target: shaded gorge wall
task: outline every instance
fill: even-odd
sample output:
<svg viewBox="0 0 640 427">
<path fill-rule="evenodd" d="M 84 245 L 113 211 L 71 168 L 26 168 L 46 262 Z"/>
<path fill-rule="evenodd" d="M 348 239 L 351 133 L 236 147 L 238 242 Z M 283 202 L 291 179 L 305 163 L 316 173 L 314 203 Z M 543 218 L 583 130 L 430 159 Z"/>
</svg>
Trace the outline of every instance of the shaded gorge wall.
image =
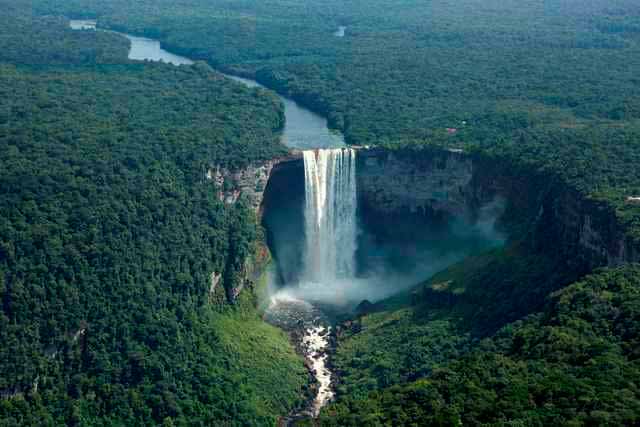
<svg viewBox="0 0 640 427">
<path fill-rule="evenodd" d="M 639 260 L 639 251 L 625 237 L 611 209 L 582 195 L 552 177 L 503 159 L 436 148 L 396 150 L 373 148 L 358 150 L 357 163 L 358 225 L 357 275 L 362 276 L 393 273 L 414 274 L 417 281 L 465 256 L 508 241 L 518 241 L 529 251 L 543 253 L 559 260 L 578 276 L 600 266 Z M 226 191 L 220 197 L 228 197 L 231 202 L 245 193 L 250 197 L 266 230 L 269 247 L 276 258 L 280 278 L 283 283 L 296 282 L 301 271 L 304 242 L 304 171 L 301 153 L 293 152 L 291 156 L 260 165 L 245 173 L 217 173 L 216 183 Z"/>
<path fill-rule="evenodd" d="M 492 217 L 489 211 L 501 205 L 502 213 L 496 217 L 495 229 L 512 239 L 526 242 L 530 250 L 549 254 L 561 259 L 573 270 L 582 274 L 601 266 L 613 265 L 640 260 L 638 250 L 626 236 L 617 221 L 614 210 L 605 204 L 589 198 L 549 174 L 515 162 L 475 153 L 470 155 L 459 150 L 425 149 L 419 150 L 395 150 L 373 149 L 359 154 L 359 191 L 365 218 L 371 221 L 395 221 L 394 218 L 432 217 L 436 222 L 448 217 L 462 219 L 470 223 L 484 223 Z"/>
<path fill-rule="evenodd" d="M 385 275 L 389 273 L 413 284 L 425 279 L 434 273 L 468 256 L 504 244 L 507 234 L 498 227 L 505 205 L 504 201 L 498 194 L 488 194 L 482 198 L 475 198 L 472 187 L 474 169 L 472 159 L 464 153 L 442 150 L 414 153 L 406 153 L 375 148 L 359 152 L 357 170 L 359 213 L 361 232 L 359 242 L 359 264 L 362 271 Z"/>
<path fill-rule="evenodd" d="M 387 296 L 402 288 L 415 284 L 441 269 L 469 255 L 503 243 L 504 235 L 495 229 L 496 220 L 502 212 L 503 204 L 493 200 L 471 206 L 466 196 L 472 173 L 471 161 L 463 155 L 452 158 L 422 158 L 408 168 L 390 153 L 383 150 L 359 150 L 356 163 L 357 229 L 356 273 L 354 279 L 367 279 L 366 286 L 372 286 L 371 295 Z M 305 204 L 304 172 L 302 159 L 292 158 L 273 167 L 270 178 L 265 190 L 261 210 L 261 218 L 267 232 L 267 241 L 277 262 L 279 277 L 282 284 L 291 284 L 300 280 L 305 254 L 304 208 Z"/>
<path fill-rule="evenodd" d="M 260 212 L 262 223 L 266 231 L 267 243 L 275 259 L 278 278 L 281 283 L 291 283 L 299 277 L 303 270 L 303 256 L 305 245 L 304 237 L 305 227 L 304 209 L 305 205 L 305 176 L 303 160 L 299 158 L 277 164 L 273 169 L 268 183 L 265 190 Z"/>
</svg>

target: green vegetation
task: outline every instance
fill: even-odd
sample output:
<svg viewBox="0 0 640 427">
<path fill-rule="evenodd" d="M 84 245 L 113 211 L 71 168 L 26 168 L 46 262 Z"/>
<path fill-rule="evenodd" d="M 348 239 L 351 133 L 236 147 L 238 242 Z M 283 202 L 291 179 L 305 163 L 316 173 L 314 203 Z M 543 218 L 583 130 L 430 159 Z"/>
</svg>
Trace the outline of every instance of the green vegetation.
<svg viewBox="0 0 640 427">
<path fill-rule="evenodd" d="M 243 201 L 228 207 L 219 202 L 214 184 L 205 178 L 206 169 L 214 164 L 233 168 L 283 153 L 275 132 L 283 123 L 279 100 L 267 92 L 250 90 L 224 79 L 205 64 L 185 67 L 127 62 L 127 41 L 111 34 L 71 31 L 62 19 L 33 17 L 29 8 L 2 1 L 0 36 L 0 360 L 0 426 L 51 425 L 270 425 L 298 404 L 307 378 L 306 370 L 283 332 L 262 322 L 255 308 L 250 284 L 233 307 L 219 303 L 239 284 L 245 259 L 256 253 L 259 237 L 254 214 Z M 211 297 L 209 290 L 213 271 L 224 276 Z"/>
<path fill-rule="evenodd" d="M 340 386 L 336 389 L 341 396 L 365 398 L 371 390 L 381 389 L 422 377 L 431 372 L 433 368 L 465 352 L 470 340 L 468 334 L 457 331 L 451 321 L 433 316 L 420 316 L 411 306 L 397 310 L 387 310 L 364 316 L 356 321 L 347 324 L 349 328 L 339 334 L 339 348 L 332 361 L 340 376 Z"/>
<path fill-rule="evenodd" d="M 4 0 L 1 4 L 4 12 L 0 15 L 0 62 L 5 63 L 48 66 L 55 65 L 67 66 L 71 64 L 118 64 L 127 63 L 128 40 L 112 33 L 87 31 L 72 33 L 68 27 L 68 19 L 56 15 L 44 16 L 34 16 L 32 3 L 24 0 L 12 1 Z"/>
<path fill-rule="evenodd" d="M 494 306 L 488 303 L 496 296 L 494 292 L 514 278 L 497 275 L 488 280 L 492 264 L 504 262 L 504 254 L 495 253 L 458 265 L 436 276 L 412 294 L 413 305 L 398 308 L 398 300 L 378 304 L 377 312 L 362 317 L 339 336 L 339 344 L 334 363 L 341 373 L 340 398 L 322 412 L 321 424 L 340 426 L 462 425 L 635 425 L 640 419 L 640 367 L 638 360 L 640 297 L 640 266 L 634 265 L 600 271 L 551 295 L 540 309 L 531 310 L 531 314 L 507 325 L 485 338 L 477 334 L 485 312 L 496 311 L 499 304 L 509 309 L 514 299 L 498 299 Z M 534 287 L 537 280 L 533 277 L 521 287 Z M 469 303 L 461 301 L 468 293 Z"/>
<path fill-rule="evenodd" d="M 467 258 L 430 278 L 427 282 L 407 292 L 375 304 L 373 311 L 343 326 L 338 334 L 339 345 L 333 363 L 340 374 L 341 384 L 337 391 L 345 395 L 365 396 L 369 391 L 420 378 L 431 373 L 433 369 L 468 352 L 481 338 L 491 336 L 506 324 L 542 310 L 548 293 L 571 282 L 572 278 L 562 271 L 562 264 L 552 262 L 549 257 L 528 255 L 522 247 L 510 246 Z"/>
<path fill-rule="evenodd" d="M 440 145 L 475 147 L 558 175 L 585 195 L 610 203 L 621 223 L 636 240 L 640 239 L 640 204 L 628 202 L 627 197 L 640 194 L 640 168 L 634 167 L 640 159 L 637 142 L 640 122 L 640 85 L 633 70 L 640 68 L 640 8 L 635 0 L 599 0 L 590 2 L 558 0 L 539 2 L 455 0 L 279 1 L 138 0 L 134 2 L 122 0 L 39 0 L 34 3 L 37 12 L 97 17 L 101 26 L 157 37 L 173 50 L 207 61 L 218 68 L 248 75 L 326 115 L 333 126 L 342 130 L 349 143 L 362 144 L 433 142 Z M 339 25 L 347 26 L 345 38 L 332 36 Z"/>
<path fill-rule="evenodd" d="M 242 278 L 245 259 L 258 251 L 259 232 L 245 204 L 223 207 L 204 173 L 211 164 L 237 167 L 282 153 L 275 133 L 282 125 L 282 109 L 275 96 L 224 81 L 203 62 L 191 67 L 128 63 L 125 40 L 108 32 L 70 32 L 61 16 L 98 18 L 100 26 L 157 38 L 173 50 L 227 71 L 252 77 L 322 113 L 354 144 L 379 144 L 401 150 L 423 150 L 431 146 L 461 148 L 506 166 L 514 178 L 544 177 L 557 193 L 576 194 L 592 204 L 594 217 L 603 230 L 621 230 L 640 243 L 640 204 L 628 199 L 640 195 L 640 89 L 640 7 L 635 0 L 551 0 L 540 2 L 453 0 L 282 1 L 126 0 L 0 0 L 0 272 L 0 340 L 0 418 L 2 425 L 151 425 L 272 424 L 299 401 L 306 374 L 282 333 L 260 322 L 251 293 L 243 293 L 234 308 L 222 305 Z M 584 271 L 570 268 L 564 254 L 554 252 L 557 241 L 532 242 L 522 233 L 523 241 L 465 261 L 439 274 L 409 294 L 376 305 L 374 311 L 343 326 L 333 363 L 341 375 L 338 400 L 323 411 L 320 423 L 328 425 L 632 425 L 640 423 L 639 361 L 640 267 L 632 265 L 601 271 L 575 282 Z M 223 279 L 210 297 L 210 273 L 223 273 Z M 348 27 L 344 38 L 331 35 L 340 24 Z M 531 223 L 512 217 L 510 226 L 525 228 Z"/>
</svg>

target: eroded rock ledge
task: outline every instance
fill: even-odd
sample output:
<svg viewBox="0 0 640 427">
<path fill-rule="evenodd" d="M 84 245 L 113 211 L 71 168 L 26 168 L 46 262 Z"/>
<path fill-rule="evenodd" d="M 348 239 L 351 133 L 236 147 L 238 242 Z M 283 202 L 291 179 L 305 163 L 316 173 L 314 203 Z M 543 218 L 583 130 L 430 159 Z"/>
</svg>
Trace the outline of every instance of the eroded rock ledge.
<svg viewBox="0 0 640 427">
<path fill-rule="evenodd" d="M 288 156 L 275 158 L 267 161 L 254 163 L 245 168 L 232 170 L 224 167 L 216 166 L 211 166 L 207 172 L 206 177 L 213 182 L 218 191 L 218 196 L 219 200 L 226 204 L 230 205 L 236 203 L 240 197 L 246 197 L 250 205 L 256 213 L 259 213 L 263 200 L 266 187 L 274 169 L 277 170 L 291 166 L 302 162 L 302 152 L 298 151 L 292 151 Z"/>
</svg>

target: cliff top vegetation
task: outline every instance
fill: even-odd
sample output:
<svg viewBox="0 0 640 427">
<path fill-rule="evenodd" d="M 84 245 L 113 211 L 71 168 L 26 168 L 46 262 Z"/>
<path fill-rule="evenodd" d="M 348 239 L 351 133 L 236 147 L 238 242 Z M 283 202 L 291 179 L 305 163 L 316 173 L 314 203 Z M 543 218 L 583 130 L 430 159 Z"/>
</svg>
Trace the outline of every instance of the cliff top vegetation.
<svg viewBox="0 0 640 427">
<path fill-rule="evenodd" d="M 35 16 L 29 2 L 0 1 L 0 240 L 0 426 L 51 425 L 170 425 L 230 423 L 271 424 L 299 401 L 308 374 L 283 332 L 262 322 L 253 305 L 250 283 L 234 309 L 218 304 L 237 286 L 245 260 L 253 253 L 258 234 L 254 213 L 241 202 L 230 208 L 219 201 L 214 184 L 204 177 L 209 165 L 239 166 L 283 152 L 276 130 L 282 125 L 282 105 L 272 93 L 251 90 L 224 79 L 204 63 L 184 68 L 155 63 L 135 64 L 127 61 L 128 43 L 124 37 L 102 32 L 73 32 L 64 18 Z M 211 273 L 218 272 L 224 279 L 211 291 Z"/>
<path fill-rule="evenodd" d="M 639 153 L 640 85 L 634 70 L 640 69 L 640 6 L 633 0 L 604 1 L 555 0 L 538 2 L 455 0 L 430 0 L 316 1 L 284 2 L 279 0 L 230 2 L 148 0 L 99 2 L 91 0 L 38 0 L 33 3 L 36 13 L 98 18 L 100 26 L 156 37 L 171 49 L 208 62 L 219 68 L 248 75 L 328 116 L 331 125 L 343 131 L 348 142 L 355 144 L 436 144 L 451 147 L 476 147 L 555 174 L 585 195 L 607 202 L 634 238 L 640 238 L 640 205 L 632 198 L 640 196 Z M 344 37 L 334 36 L 338 26 L 346 26 Z"/>
</svg>

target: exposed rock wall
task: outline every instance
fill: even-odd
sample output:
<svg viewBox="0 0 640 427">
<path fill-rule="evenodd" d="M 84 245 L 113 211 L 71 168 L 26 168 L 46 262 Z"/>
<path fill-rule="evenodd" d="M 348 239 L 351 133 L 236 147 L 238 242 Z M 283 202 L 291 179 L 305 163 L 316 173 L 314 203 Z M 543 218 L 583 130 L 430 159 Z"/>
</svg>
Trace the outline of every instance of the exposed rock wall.
<svg viewBox="0 0 640 427">
<path fill-rule="evenodd" d="M 264 189 L 267 183 L 274 164 L 278 160 L 272 160 L 263 163 L 253 164 L 245 168 L 234 170 L 230 170 L 226 168 L 220 167 L 211 168 L 207 174 L 207 178 L 213 181 L 218 191 L 218 196 L 219 200 L 226 204 L 230 205 L 236 203 L 241 195 L 245 195 L 249 201 L 252 207 L 257 208 L 260 203 Z"/>
<path fill-rule="evenodd" d="M 216 186 L 219 200 L 228 205 L 233 205 L 241 198 L 245 198 L 255 213 L 260 217 L 265 191 L 273 172 L 302 161 L 301 152 L 292 152 L 289 156 L 252 164 L 244 168 L 232 170 L 218 166 L 211 166 L 207 172 L 206 177 Z M 269 251 L 264 242 L 257 242 L 254 252 L 245 259 L 238 275 L 234 278 L 232 287 L 222 286 L 223 273 L 217 272 L 210 273 L 209 302 L 216 304 L 222 304 L 226 302 L 235 302 L 243 289 L 252 285 L 262 273 L 268 264 L 270 259 Z"/>
<path fill-rule="evenodd" d="M 507 200 L 506 216 L 512 216 L 526 226 L 518 231 L 527 233 L 534 246 L 541 250 L 554 252 L 565 259 L 572 268 L 587 271 L 600 266 L 640 261 L 640 252 L 625 236 L 612 209 L 603 203 L 591 200 L 553 178 L 510 165 L 500 159 L 475 156 L 457 150 L 391 151 L 380 149 L 369 149 L 358 152 L 358 191 L 361 202 L 367 211 L 378 215 L 417 214 L 441 214 L 453 216 L 475 215 L 479 207 L 497 197 Z"/>
<path fill-rule="evenodd" d="M 636 262 L 640 261 L 639 255 L 631 240 L 626 237 L 623 229 L 617 221 L 614 209 L 603 202 L 590 199 L 571 189 L 553 188 L 542 205 L 537 223 L 537 234 L 540 239 L 546 239 L 547 246 L 555 246 L 567 260 L 569 264 L 579 265 L 581 263 L 588 270 L 601 266 L 614 266 L 629 262 Z"/>
<path fill-rule="evenodd" d="M 369 149 L 358 151 L 357 176 L 358 193 L 361 203 L 365 203 L 368 208 L 382 214 L 392 214 L 400 212 L 423 213 L 430 211 L 441 211 L 454 215 L 466 215 L 470 209 L 473 196 L 471 185 L 473 174 L 473 163 L 470 157 L 461 152 L 443 151 L 434 154 L 413 156 L 409 154 L 397 153 L 379 149 Z"/>
<path fill-rule="evenodd" d="M 236 203 L 240 197 L 244 197 L 248 200 L 251 207 L 258 213 L 263 200 L 265 190 L 274 168 L 278 169 L 285 166 L 291 162 L 301 161 L 302 157 L 300 152 L 293 152 L 288 156 L 252 164 L 244 168 L 232 170 L 218 166 L 213 166 L 209 168 L 206 175 L 209 180 L 212 180 L 218 191 L 218 196 L 219 200 L 226 204 L 230 205 Z"/>
</svg>

